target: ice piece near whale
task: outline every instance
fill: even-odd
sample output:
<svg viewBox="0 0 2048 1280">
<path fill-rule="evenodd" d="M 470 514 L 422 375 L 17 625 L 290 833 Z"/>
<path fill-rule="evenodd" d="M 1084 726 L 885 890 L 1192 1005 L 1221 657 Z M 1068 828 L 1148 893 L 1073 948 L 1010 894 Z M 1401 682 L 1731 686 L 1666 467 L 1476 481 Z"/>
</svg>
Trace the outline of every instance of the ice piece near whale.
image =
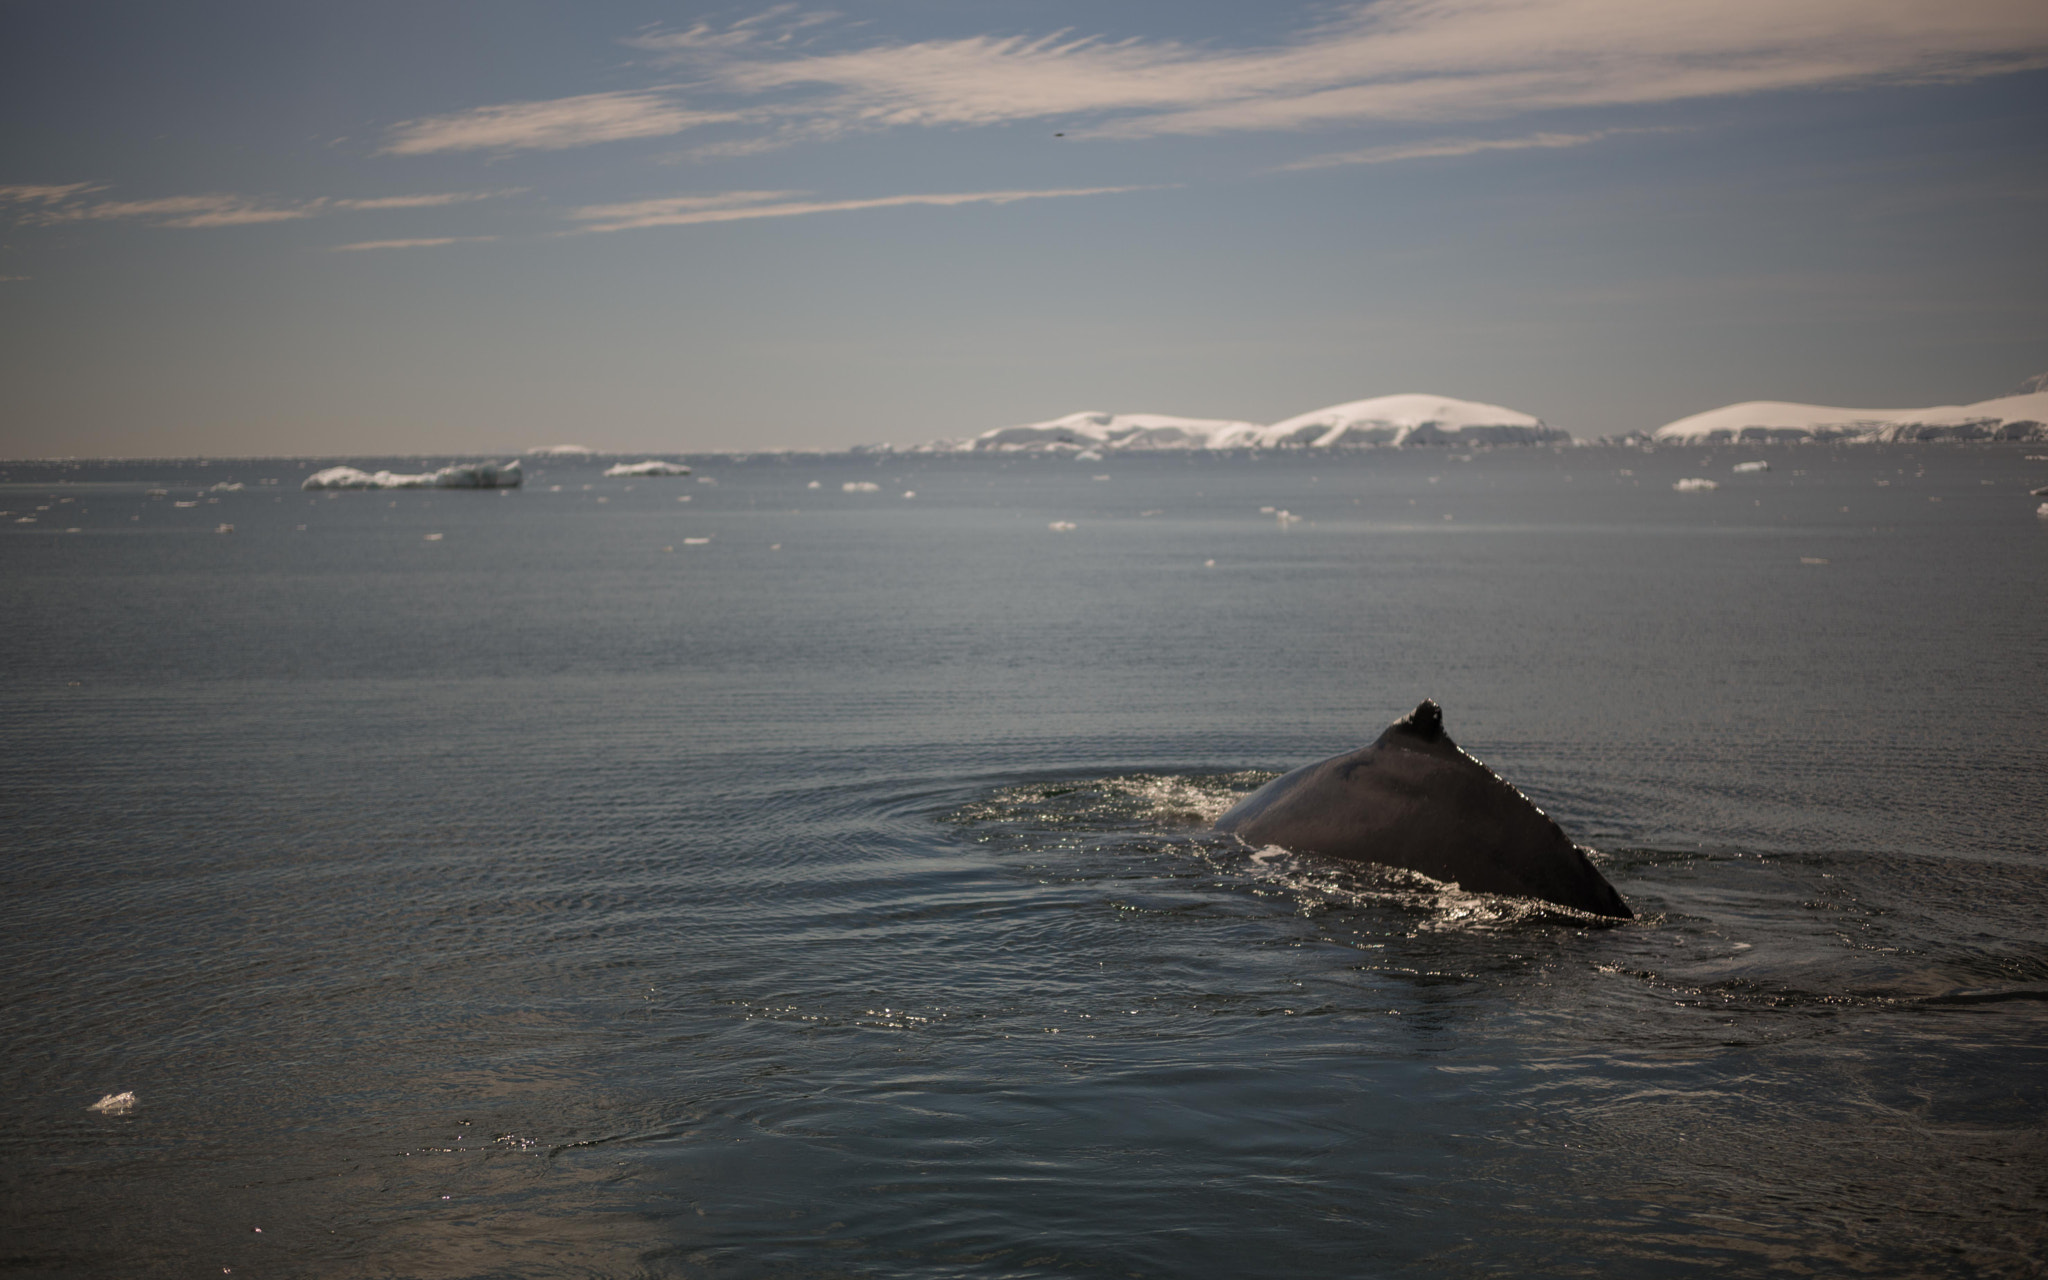
<svg viewBox="0 0 2048 1280">
<path fill-rule="evenodd" d="M 302 490 L 383 489 L 490 489 L 519 487 L 523 482 L 522 466 L 517 460 L 507 463 L 478 463 L 456 464 L 425 473 L 399 473 L 383 470 L 372 473 L 344 465 L 328 468 L 309 476 L 302 484 Z"/>
<path fill-rule="evenodd" d="M 640 477 L 683 476 L 690 475 L 692 469 L 687 465 L 657 460 L 648 460 L 634 464 L 617 464 L 609 468 L 602 474 L 606 477 Z"/>
</svg>

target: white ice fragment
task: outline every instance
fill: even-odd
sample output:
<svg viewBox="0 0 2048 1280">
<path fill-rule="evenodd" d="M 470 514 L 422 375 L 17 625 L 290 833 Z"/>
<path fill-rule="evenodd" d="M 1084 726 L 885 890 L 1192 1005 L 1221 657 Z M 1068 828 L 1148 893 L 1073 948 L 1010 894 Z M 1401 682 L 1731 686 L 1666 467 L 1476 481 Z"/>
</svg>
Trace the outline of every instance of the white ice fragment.
<svg viewBox="0 0 2048 1280">
<path fill-rule="evenodd" d="M 137 1107 L 138 1099 L 133 1091 L 125 1091 L 121 1093 L 105 1095 L 87 1109 L 92 1112 L 109 1115 L 128 1115 Z"/>
<path fill-rule="evenodd" d="M 1078 526 L 1074 522 L 1068 521 L 1054 521 L 1049 524 L 1048 528 L 1053 531 L 1060 532 L 1066 532 L 1075 530 Z"/>
<path fill-rule="evenodd" d="M 2036 515 L 2041 518 L 2048 519 L 2048 502 L 2044 502 L 2037 508 Z"/>
<path fill-rule="evenodd" d="M 657 460 L 649 460 L 634 464 L 616 464 L 602 474 L 607 477 L 658 477 L 690 475 L 692 470 L 688 465 Z"/>
<path fill-rule="evenodd" d="M 190 501 L 175 501 L 173 505 L 177 508 L 193 508 L 201 504 L 196 500 Z"/>
<path fill-rule="evenodd" d="M 231 534 L 235 532 L 235 528 L 233 524 L 229 523 L 222 523 L 216 526 L 215 532 L 218 534 Z"/>
<path fill-rule="evenodd" d="M 806 485 L 807 489 L 816 490 L 822 488 L 821 481 L 813 480 Z"/>
<path fill-rule="evenodd" d="M 520 464 L 517 460 L 504 464 L 488 463 L 457 464 L 426 473 L 396 473 L 386 470 L 370 473 L 350 466 L 337 466 L 314 473 L 302 483 L 302 490 L 387 489 L 483 489 L 519 487 L 524 482 Z"/>
<path fill-rule="evenodd" d="M 1763 472 L 1770 471 L 1770 466 L 1767 460 L 1754 460 L 1735 464 L 1731 467 L 1731 471 L 1738 474 Z"/>
<path fill-rule="evenodd" d="M 228 492 L 241 491 L 246 487 L 243 483 L 222 481 L 212 486 L 212 490 L 222 492 Z"/>
<path fill-rule="evenodd" d="M 842 491 L 850 493 L 878 492 L 880 487 L 879 483 L 868 481 L 849 481 L 842 484 Z"/>
<path fill-rule="evenodd" d="M 711 537 L 687 537 L 683 540 L 685 545 L 705 545 L 711 542 Z"/>
<path fill-rule="evenodd" d="M 1300 522 L 1303 518 L 1286 510 L 1280 510 L 1275 513 L 1278 524 L 1283 528 Z"/>
<path fill-rule="evenodd" d="M 433 532 L 423 535 L 423 541 L 436 542 L 443 540 L 445 535 L 441 532 Z"/>
<path fill-rule="evenodd" d="M 904 499 L 914 499 L 917 493 L 913 490 L 906 490 L 902 495 Z"/>
<path fill-rule="evenodd" d="M 1719 488 L 1717 482 L 1709 479 L 1695 477 L 1682 479 L 1674 483 L 1672 487 L 1675 491 L 1684 492 L 1709 491 Z"/>
</svg>

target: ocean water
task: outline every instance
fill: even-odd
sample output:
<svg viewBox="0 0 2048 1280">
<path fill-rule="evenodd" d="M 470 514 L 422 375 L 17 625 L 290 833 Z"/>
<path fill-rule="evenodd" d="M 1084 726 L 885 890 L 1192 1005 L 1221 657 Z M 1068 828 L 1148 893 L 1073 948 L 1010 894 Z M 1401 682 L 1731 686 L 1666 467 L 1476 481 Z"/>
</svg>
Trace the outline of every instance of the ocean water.
<svg viewBox="0 0 2048 1280">
<path fill-rule="evenodd" d="M 18 1275 L 894 1277 L 2044 1275 L 2048 1232 L 2048 526 L 2028 494 L 2048 473 L 2022 446 L 1374 452 L 1337 456 L 693 458 L 694 478 L 604 480 L 599 462 L 537 461 L 519 492 L 300 492 L 301 461 L 0 464 L 0 866 L 0 1267 Z M 1238 846 L 1206 822 L 1275 772 L 1365 743 L 1427 695 L 1453 735 L 1587 843 L 1640 918 L 1616 928 L 1401 876 Z"/>
</svg>

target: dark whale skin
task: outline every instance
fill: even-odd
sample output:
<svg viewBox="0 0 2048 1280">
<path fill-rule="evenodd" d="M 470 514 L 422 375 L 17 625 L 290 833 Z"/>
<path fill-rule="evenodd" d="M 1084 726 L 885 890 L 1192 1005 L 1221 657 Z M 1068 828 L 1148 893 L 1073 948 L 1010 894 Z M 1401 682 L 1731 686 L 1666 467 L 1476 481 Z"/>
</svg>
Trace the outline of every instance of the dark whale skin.
<svg viewBox="0 0 2048 1280">
<path fill-rule="evenodd" d="M 1469 892 L 1536 899 L 1602 917 L 1633 920 L 1634 914 L 1613 887 L 1548 815 L 1486 766 L 1459 748 L 1443 730 L 1441 709 L 1427 699 L 1368 746 L 1293 771 L 1271 781 L 1222 815 L 1214 826 L 1252 845 L 1375 863 L 1416 871 Z"/>
</svg>

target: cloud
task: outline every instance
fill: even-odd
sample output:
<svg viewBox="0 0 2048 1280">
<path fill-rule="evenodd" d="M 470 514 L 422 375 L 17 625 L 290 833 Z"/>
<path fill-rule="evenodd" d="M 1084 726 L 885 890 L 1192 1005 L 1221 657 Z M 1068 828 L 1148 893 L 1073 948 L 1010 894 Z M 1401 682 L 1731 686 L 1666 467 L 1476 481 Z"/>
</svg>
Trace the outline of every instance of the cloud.
<svg viewBox="0 0 2048 1280">
<path fill-rule="evenodd" d="M 459 236 L 365 241 L 331 246 L 330 251 L 341 252 L 428 247 L 459 243 L 481 242 L 495 240 L 496 236 Z"/>
<path fill-rule="evenodd" d="M 80 194 L 102 189 L 99 185 L 91 183 L 76 183 L 63 185 L 22 185 L 0 186 L 0 204 L 51 204 L 58 203 Z"/>
<path fill-rule="evenodd" d="M 513 191 L 438 193 L 368 198 L 339 198 L 319 197 L 287 202 L 266 201 L 255 197 L 221 193 L 164 197 L 142 200 L 80 200 L 78 196 L 106 189 L 95 184 L 72 184 L 68 186 L 0 187 L 0 202 L 32 206 L 18 218 L 27 225 L 47 226 L 71 222 L 140 219 L 165 227 L 204 228 L 259 224 L 302 219 L 329 213 L 438 207 L 517 194 Z"/>
<path fill-rule="evenodd" d="M 627 43 L 692 71 L 689 95 L 711 92 L 769 101 L 779 114 L 805 119 L 814 133 L 914 126 L 970 126 L 1058 118 L 1077 136 L 1131 138 L 1305 129 L 1366 123 L 1497 119 L 1562 108 L 1628 107 L 1767 92 L 1958 80 L 2048 66 L 2048 8 L 2033 0 L 1584 0 L 1380 0 L 1339 6 L 1325 22 L 1273 46 L 1228 50 L 1161 40 L 982 36 L 813 52 L 814 39 L 792 40 L 795 24 L 814 25 L 818 16 L 637 37 Z"/>
<path fill-rule="evenodd" d="M 1548 132 L 1509 138 L 1444 138 L 1405 144 L 1398 144 L 1309 157 L 1277 167 L 1281 171 L 1294 171 L 1353 165 L 1374 164 L 1429 158 L 1454 158 L 1495 151 L 1567 148 L 1590 144 L 1613 136 L 1667 131 L 1660 129 L 1628 128 L 1603 130 L 1577 134 Z"/>
<path fill-rule="evenodd" d="M 569 218 L 585 223 L 579 231 L 601 232 L 908 206 L 950 207 L 971 204 L 1005 204 L 1025 200 L 1114 194 L 1155 188 L 1127 186 L 1115 187 L 904 195 L 863 199 L 824 201 L 790 199 L 805 192 L 732 192 L 713 195 L 671 197 L 615 204 L 589 205 L 569 211 Z"/>
<path fill-rule="evenodd" d="M 644 90 L 593 94 L 550 100 L 498 104 L 395 125 L 383 154 L 418 155 L 465 150 L 561 149 L 609 141 L 666 136 L 697 126 L 741 119 L 737 113 L 692 111 L 682 108 L 660 90 Z"/>
</svg>

